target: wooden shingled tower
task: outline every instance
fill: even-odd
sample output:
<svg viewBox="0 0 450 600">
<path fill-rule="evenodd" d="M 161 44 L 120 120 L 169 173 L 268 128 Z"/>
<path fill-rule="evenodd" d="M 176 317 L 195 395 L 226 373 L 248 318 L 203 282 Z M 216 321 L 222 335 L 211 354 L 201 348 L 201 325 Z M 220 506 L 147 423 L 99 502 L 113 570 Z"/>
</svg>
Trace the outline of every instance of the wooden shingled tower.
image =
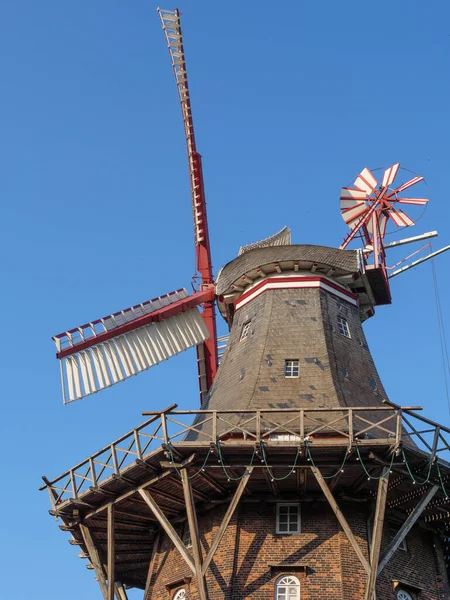
<svg viewBox="0 0 450 600">
<path fill-rule="evenodd" d="M 374 315 L 375 306 L 391 303 L 389 279 L 437 253 L 388 274 L 385 255 L 389 248 L 433 236 L 436 232 L 385 244 L 384 238 L 388 224 L 408 226 L 414 223 L 397 205 L 425 205 L 427 198 L 405 198 L 403 192 L 423 179 L 417 176 L 397 185 L 399 164 L 384 170 L 380 183 L 367 167 L 341 194 L 341 212 L 351 231 L 340 248 L 292 244 L 289 228 L 240 250 L 238 256 L 213 276 L 201 160 L 196 148 L 179 11 L 159 11 L 173 66 L 182 109 L 189 163 L 197 270 L 194 294 L 181 289 L 54 336 L 61 367 L 64 402 L 80 399 L 122 381 L 191 347 L 196 347 L 201 406 L 198 410 L 182 410 L 174 405 L 144 414 L 148 420 L 54 479 L 43 478 L 51 503 L 51 511 L 99 583 L 99 599 L 127 600 L 127 589 L 140 589 L 143 600 L 450 600 L 448 573 L 450 464 L 444 459 L 450 448 L 450 430 L 417 412 L 421 407 L 401 406 L 388 400 L 365 338 L 362 323 Z M 229 327 L 229 337 L 216 339 L 215 303 Z M 349 242 L 362 239 L 362 248 L 348 249 Z"/>
</svg>

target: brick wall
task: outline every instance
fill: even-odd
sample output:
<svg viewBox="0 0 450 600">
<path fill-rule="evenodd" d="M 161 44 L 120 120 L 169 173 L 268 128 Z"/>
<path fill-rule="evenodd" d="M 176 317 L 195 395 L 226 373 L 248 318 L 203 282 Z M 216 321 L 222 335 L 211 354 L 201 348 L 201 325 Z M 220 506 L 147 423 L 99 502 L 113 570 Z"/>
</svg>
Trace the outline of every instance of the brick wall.
<svg viewBox="0 0 450 600">
<path fill-rule="evenodd" d="M 364 596 L 366 575 L 345 535 L 341 530 L 326 502 L 303 502 L 301 506 L 301 533 L 288 536 L 276 535 L 276 504 L 266 501 L 250 503 L 242 503 L 229 526 L 207 573 L 207 581 L 209 600 L 273 600 L 275 583 L 278 577 L 285 574 L 295 575 L 301 581 L 301 600 L 361 600 Z M 377 587 L 377 600 L 395 600 L 394 580 L 406 581 L 413 586 L 409 591 L 416 600 L 450 600 L 450 595 L 438 556 L 438 549 L 431 533 L 415 528 L 407 536 L 407 552 L 398 550 L 381 575 Z M 169 540 L 165 537 L 157 556 L 155 576 L 148 600 L 171 600 L 180 587 L 186 588 L 188 600 L 198 600 L 198 595 L 195 578 Z M 366 527 L 367 515 L 365 506 L 343 504 L 342 508 L 364 554 L 368 556 Z M 200 516 L 199 521 L 204 556 L 220 524 L 225 508 Z M 281 563 L 288 564 L 299 563 L 306 565 L 306 572 L 298 567 L 270 567 Z M 415 588 L 422 588 L 421 593 L 415 597 Z M 383 548 L 389 543 L 386 537 Z"/>
</svg>

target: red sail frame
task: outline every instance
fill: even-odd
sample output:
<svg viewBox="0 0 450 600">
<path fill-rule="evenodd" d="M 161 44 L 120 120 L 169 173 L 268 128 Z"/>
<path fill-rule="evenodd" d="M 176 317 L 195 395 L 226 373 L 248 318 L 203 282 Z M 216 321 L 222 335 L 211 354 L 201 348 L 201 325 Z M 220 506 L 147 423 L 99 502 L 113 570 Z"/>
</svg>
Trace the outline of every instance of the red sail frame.
<svg viewBox="0 0 450 600">
<path fill-rule="evenodd" d="M 170 56 L 177 86 L 180 102 L 185 133 L 188 161 L 194 225 L 194 239 L 196 255 L 196 272 L 194 279 L 201 279 L 200 290 L 213 290 L 214 281 L 208 228 L 206 202 L 201 155 L 197 152 L 195 138 L 190 97 L 179 10 L 169 11 L 158 9 Z M 209 332 L 209 339 L 203 344 L 202 348 L 197 347 L 197 355 L 201 402 L 203 403 L 216 375 L 218 362 L 217 337 L 214 302 L 213 298 L 204 302 L 202 316 Z"/>
</svg>

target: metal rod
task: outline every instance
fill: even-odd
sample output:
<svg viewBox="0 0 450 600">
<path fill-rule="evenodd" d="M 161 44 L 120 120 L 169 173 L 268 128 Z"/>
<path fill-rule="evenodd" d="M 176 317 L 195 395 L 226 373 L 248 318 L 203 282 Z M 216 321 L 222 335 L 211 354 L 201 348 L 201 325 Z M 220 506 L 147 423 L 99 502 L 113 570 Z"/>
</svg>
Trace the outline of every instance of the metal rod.
<svg viewBox="0 0 450 600">
<path fill-rule="evenodd" d="M 437 236 L 439 232 L 435 231 L 431 231 L 433 232 L 428 232 L 420 235 L 402 239 L 400 240 L 394 241 L 384 245 L 385 250 L 386 249 L 412 243 Z"/>
<path fill-rule="evenodd" d="M 406 266 L 391 273 L 388 277 L 391 278 L 424 262 L 444 252 L 450 250 L 450 245 L 445 247 L 432 253 L 427 256 L 417 260 Z"/>
</svg>

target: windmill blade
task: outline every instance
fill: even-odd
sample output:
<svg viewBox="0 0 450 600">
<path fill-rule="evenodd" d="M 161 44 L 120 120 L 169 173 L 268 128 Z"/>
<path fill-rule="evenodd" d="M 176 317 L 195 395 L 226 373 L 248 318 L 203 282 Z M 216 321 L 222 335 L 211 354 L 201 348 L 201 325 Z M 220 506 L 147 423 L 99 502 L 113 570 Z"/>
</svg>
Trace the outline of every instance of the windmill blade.
<svg viewBox="0 0 450 600">
<path fill-rule="evenodd" d="M 77 400 L 111 386 L 152 367 L 185 350 L 206 341 L 209 337 L 208 329 L 197 307 L 201 303 L 214 299 L 214 292 L 210 290 L 195 293 L 190 296 L 184 288 L 171 293 L 113 314 L 58 335 L 53 338 L 57 347 L 57 356 L 61 361 L 61 369 L 63 397 L 65 403 Z"/>
<path fill-rule="evenodd" d="M 396 202 L 403 204 L 415 205 L 424 206 L 428 203 L 429 199 L 423 198 L 396 198 L 395 201 Z"/>
<path fill-rule="evenodd" d="M 378 226 L 379 234 L 381 238 L 384 238 L 386 231 L 387 226 L 388 218 L 384 213 L 381 213 L 378 218 Z M 367 228 L 370 234 L 373 236 L 373 222 L 371 218 L 367 223 Z"/>
<path fill-rule="evenodd" d="M 370 195 L 373 192 L 377 185 L 377 181 L 371 172 L 368 168 L 364 168 L 359 175 L 355 181 L 355 185 L 358 189 L 366 191 L 366 195 Z"/>
<path fill-rule="evenodd" d="M 406 215 L 402 210 L 396 209 L 389 209 L 389 216 L 397 226 L 402 227 L 415 225 L 415 222 Z"/>
<path fill-rule="evenodd" d="M 382 181 L 382 187 L 389 187 L 393 182 L 397 174 L 398 170 L 400 166 L 400 162 L 394 165 L 385 170 Z"/>
<path fill-rule="evenodd" d="M 344 187 L 342 188 L 340 198 L 341 202 L 350 200 L 355 201 L 362 201 L 364 202 L 366 198 L 366 194 L 364 190 L 357 189 Z"/>
<path fill-rule="evenodd" d="M 358 203 L 352 208 L 348 208 L 341 211 L 342 217 L 349 227 L 353 229 L 356 225 L 363 214 L 364 214 L 369 210 L 365 203 Z"/>
<path fill-rule="evenodd" d="M 385 197 L 390 198 L 395 195 L 400 193 L 405 190 L 420 182 L 424 180 L 425 179 L 421 176 L 416 176 L 410 180 L 400 186 L 391 192 Z"/>
</svg>

